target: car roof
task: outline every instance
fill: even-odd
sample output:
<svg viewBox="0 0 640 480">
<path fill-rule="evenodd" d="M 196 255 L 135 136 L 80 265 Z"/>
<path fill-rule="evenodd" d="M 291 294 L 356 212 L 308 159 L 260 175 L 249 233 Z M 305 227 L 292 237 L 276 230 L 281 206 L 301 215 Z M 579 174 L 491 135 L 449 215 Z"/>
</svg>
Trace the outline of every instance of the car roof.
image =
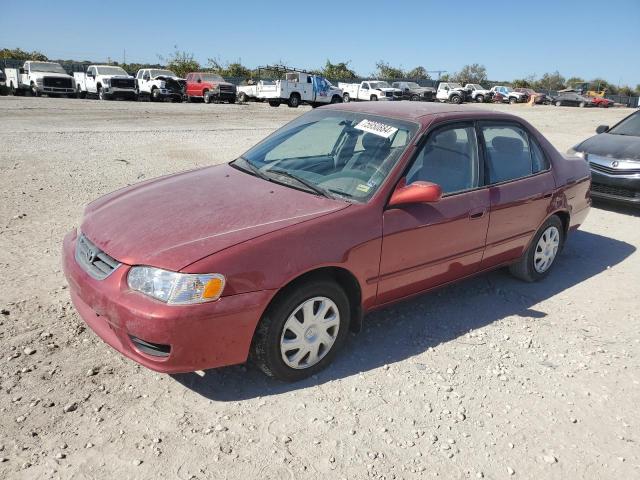
<svg viewBox="0 0 640 480">
<path fill-rule="evenodd" d="M 420 102 L 390 101 L 380 102 L 370 101 L 368 102 L 353 102 L 338 104 L 333 104 L 323 108 L 384 116 L 413 121 L 423 122 L 430 117 L 437 115 L 444 115 L 458 113 L 473 113 L 480 117 L 493 118 L 506 116 L 505 114 L 487 110 L 461 105 L 427 102 Z"/>
</svg>

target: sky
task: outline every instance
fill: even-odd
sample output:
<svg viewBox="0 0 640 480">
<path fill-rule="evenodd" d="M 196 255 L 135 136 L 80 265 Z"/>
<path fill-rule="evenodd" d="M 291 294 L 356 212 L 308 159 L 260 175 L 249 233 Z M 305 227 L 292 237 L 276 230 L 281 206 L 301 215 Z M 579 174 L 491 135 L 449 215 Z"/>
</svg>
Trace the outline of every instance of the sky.
<svg viewBox="0 0 640 480">
<path fill-rule="evenodd" d="M 436 2 L 431 0 L 297 1 L 281 0 L 277 2 L 244 0 L 237 2 L 143 0 L 98 2 L 67 0 L 61 2 L 30 0 L 26 9 L 23 2 L 3 0 L 0 10 L 0 48 L 20 48 L 40 51 L 50 57 L 101 62 L 111 59 L 122 63 L 125 50 L 127 62 L 159 62 L 158 55 L 167 56 L 176 48 L 191 53 L 205 66 L 209 57 L 223 62 L 239 60 L 249 68 L 276 62 L 299 68 L 318 68 L 329 59 L 333 62 L 350 61 L 350 67 L 363 77 L 372 74 L 379 60 L 407 69 L 420 65 L 430 70 L 458 71 L 464 64 L 477 63 L 485 65 L 490 80 L 509 80 L 558 70 L 564 77 L 603 78 L 614 84 L 635 86 L 640 83 L 640 0 L 577 1 L 571 0 L 531 0 L 527 2 L 488 0 Z"/>
</svg>

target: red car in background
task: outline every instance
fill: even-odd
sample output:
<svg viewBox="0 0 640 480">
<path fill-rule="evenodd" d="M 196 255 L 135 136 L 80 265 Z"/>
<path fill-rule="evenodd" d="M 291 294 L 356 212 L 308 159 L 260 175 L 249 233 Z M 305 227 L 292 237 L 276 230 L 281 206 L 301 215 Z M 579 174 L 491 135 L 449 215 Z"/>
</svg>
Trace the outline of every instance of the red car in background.
<svg viewBox="0 0 640 480">
<path fill-rule="evenodd" d="M 236 99 L 236 86 L 230 82 L 226 82 L 220 75 L 208 72 L 191 72 L 186 77 L 186 91 L 187 99 L 190 103 L 194 99 L 202 99 L 206 103 L 210 103 L 214 101 L 226 101 L 230 103 L 235 103 Z"/>
<path fill-rule="evenodd" d="M 607 99 L 603 97 L 592 97 L 592 101 L 593 105 L 602 108 L 608 108 L 614 106 L 614 102 L 611 100 Z"/>
<path fill-rule="evenodd" d="M 329 364 L 350 331 L 358 331 L 365 313 L 389 304 L 498 267 L 509 266 L 513 275 L 528 282 L 544 278 L 550 271 L 568 235 L 584 221 L 590 206 L 588 165 L 582 158 L 564 158 L 531 124 L 513 115 L 454 105 L 411 102 L 364 102 L 331 105 L 312 110 L 282 127 L 234 161 L 146 181 L 109 194 L 89 204 L 79 230 L 73 230 L 64 239 L 63 264 L 72 300 L 83 319 L 103 340 L 124 355 L 153 370 L 169 373 L 200 370 L 245 362 L 249 356 L 266 374 L 292 382 L 310 376 Z"/>
</svg>

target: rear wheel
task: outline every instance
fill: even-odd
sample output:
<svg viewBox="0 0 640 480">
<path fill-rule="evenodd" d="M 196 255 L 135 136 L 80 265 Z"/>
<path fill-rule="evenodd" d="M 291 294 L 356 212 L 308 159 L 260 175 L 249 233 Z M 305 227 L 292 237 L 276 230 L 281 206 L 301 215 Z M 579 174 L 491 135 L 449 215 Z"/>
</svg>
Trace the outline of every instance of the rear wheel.
<svg viewBox="0 0 640 480">
<path fill-rule="evenodd" d="M 531 282 L 539 280 L 546 276 L 549 272 L 554 263 L 558 253 L 562 249 L 564 242 L 564 230 L 563 225 L 558 216 L 552 215 L 543 225 L 538 231 L 527 249 L 519 261 L 509 267 L 512 275 L 524 281 Z"/>
<path fill-rule="evenodd" d="M 238 97 L 231 97 L 230 99 L 229 97 L 228 103 L 231 104 L 235 104 L 236 102 L 236 98 Z"/>
<path fill-rule="evenodd" d="M 370 100 L 373 101 L 378 101 L 378 97 L 375 95 L 371 95 Z"/>
<path fill-rule="evenodd" d="M 260 369 L 268 375 L 284 381 L 297 381 L 309 377 L 329 365 L 344 342 L 349 328 L 350 314 L 348 297 L 339 285 L 329 280 L 319 279 L 309 281 L 290 288 L 277 297 L 265 313 L 256 330 L 252 345 L 252 358 Z"/>
<path fill-rule="evenodd" d="M 278 107 L 280 106 L 280 102 L 279 101 L 271 100 L 268 102 L 271 107 Z"/>
<path fill-rule="evenodd" d="M 452 95 L 450 98 L 450 102 L 454 104 L 461 104 L 462 102 L 462 97 L 459 95 Z"/>
<path fill-rule="evenodd" d="M 209 104 L 212 102 L 212 99 L 208 91 L 205 91 L 203 94 L 203 99 L 204 103 Z"/>
<path fill-rule="evenodd" d="M 12 96 L 16 96 L 18 95 L 17 90 L 13 84 L 14 83 L 10 84 L 9 91 Z"/>
<path fill-rule="evenodd" d="M 509 99 L 509 103 L 512 104 L 516 104 L 517 102 L 517 98 L 513 97 L 510 97 Z"/>
<path fill-rule="evenodd" d="M 152 102 L 156 102 L 160 100 L 160 96 L 159 92 L 157 88 L 153 88 L 150 94 L 149 100 Z"/>
<path fill-rule="evenodd" d="M 298 108 L 298 107 L 300 104 L 300 97 L 299 95 L 294 93 L 294 94 L 291 95 L 288 102 L 289 107 L 294 108 Z"/>
<path fill-rule="evenodd" d="M 476 98 L 476 102 L 481 103 L 485 102 L 484 101 L 484 96 L 482 95 L 477 95 Z"/>
<path fill-rule="evenodd" d="M 83 92 L 80 86 L 78 85 L 76 88 L 76 97 L 79 99 L 84 99 L 86 96 L 86 92 Z"/>
<path fill-rule="evenodd" d="M 31 88 L 30 91 L 32 96 L 35 97 L 39 97 L 40 95 L 40 93 L 35 84 L 31 84 Z"/>
<path fill-rule="evenodd" d="M 351 99 L 350 100 L 350 95 L 348 93 L 344 93 L 343 96 L 343 102 L 345 103 L 349 103 Z"/>
<path fill-rule="evenodd" d="M 555 106 L 559 107 L 562 106 L 562 102 L 560 101 L 556 101 L 555 104 Z"/>
<path fill-rule="evenodd" d="M 98 86 L 97 89 L 97 95 L 99 100 L 105 100 L 105 96 L 103 90 L 101 86 Z"/>
<path fill-rule="evenodd" d="M 343 99 L 338 95 L 334 95 L 332 98 L 330 103 L 333 104 L 338 103 L 342 103 Z"/>
<path fill-rule="evenodd" d="M 580 102 L 578 106 L 581 108 L 584 108 L 586 105 L 586 103 L 584 102 Z"/>
<path fill-rule="evenodd" d="M 237 101 L 241 103 L 243 103 L 247 102 L 247 96 L 245 92 L 240 92 L 237 96 Z"/>
<path fill-rule="evenodd" d="M 411 94 L 410 101 L 419 101 L 420 99 L 419 95 L 416 94 L 413 94 L 412 96 Z"/>
</svg>

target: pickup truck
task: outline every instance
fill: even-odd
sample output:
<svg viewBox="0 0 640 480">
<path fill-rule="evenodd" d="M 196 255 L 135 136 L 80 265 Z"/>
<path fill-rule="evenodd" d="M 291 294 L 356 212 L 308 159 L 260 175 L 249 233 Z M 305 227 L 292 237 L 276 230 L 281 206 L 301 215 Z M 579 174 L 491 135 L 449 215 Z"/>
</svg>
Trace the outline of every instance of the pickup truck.
<svg viewBox="0 0 640 480">
<path fill-rule="evenodd" d="M 1 68 L 0 71 L 0 95 L 5 95 L 7 94 L 6 81 L 6 77 Z"/>
<path fill-rule="evenodd" d="M 101 100 L 117 98 L 125 98 L 136 101 L 137 97 L 135 79 L 119 66 L 103 65 L 90 65 L 85 72 L 74 72 L 74 77 L 76 84 L 76 93 L 79 98 L 85 98 L 87 94 L 94 95 Z"/>
<path fill-rule="evenodd" d="M 467 83 L 464 88 L 470 95 L 471 99 L 479 103 L 483 102 L 490 99 L 492 95 L 491 91 L 485 88 L 479 84 L 475 84 Z"/>
<path fill-rule="evenodd" d="M 169 99 L 174 102 L 182 102 L 185 94 L 185 87 L 186 81 L 178 76 L 172 71 L 164 69 L 159 69 L 147 68 L 138 70 L 136 77 L 136 90 L 139 97 L 148 97 L 150 101 L 162 101 Z"/>
<path fill-rule="evenodd" d="M 432 87 L 422 87 L 416 82 L 402 82 L 393 82 L 391 87 L 399 89 L 402 91 L 402 98 L 406 100 L 415 101 L 435 101 L 436 89 Z"/>
<path fill-rule="evenodd" d="M 72 76 L 68 75 L 60 64 L 52 62 L 26 61 L 22 67 L 18 69 L 14 68 L 6 68 L 5 72 L 7 79 L 6 81 L 10 92 L 14 95 L 23 95 L 29 93 L 34 96 L 39 96 L 42 94 L 46 94 L 50 96 L 60 95 L 75 96 L 75 82 Z"/>
<path fill-rule="evenodd" d="M 403 92 L 398 88 L 393 88 L 386 81 L 372 80 L 366 80 L 359 84 L 355 83 L 339 83 L 337 86 L 343 90 L 343 101 L 346 102 L 357 100 L 368 101 L 391 100 L 401 100 L 403 96 Z"/>
<path fill-rule="evenodd" d="M 341 103 L 343 92 L 321 76 L 302 71 L 288 71 L 283 80 L 260 80 L 255 85 L 238 86 L 238 97 L 242 102 L 251 99 L 261 101 L 267 101 L 270 106 L 277 107 L 282 104 L 286 104 L 290 107 L 297 108 L 300 104 L 305 103 L 314 107 L 331 103 Z"/>
<path fill-rule="evenodd" d="M 528 95 L 523 93 L 517 92 L 509 87 L 505 86 L 495 86 L 491 88 L 492 96 L 497 94 L 502 96 L 503 102 L 507 102 L 511 104 L 519 103 L 520 102 L 524 102 L 528 100 Z"/>
<path fill-rule="evenodd" d="M 236 85 L 225 81 L 220 75 L 209 72 L 193 72 L 186 75 L 186 89 L 187 101 L 191 102 L 194 98 L 201 99 L 206 103 L 210 103 L 214 100 L 221 101 L 227 101 L 234 104 L 236 100 Z"/>
<path fill-rule="evenodd" d="M 458 104 L 462 103 L 468 99 L 469 92 L 458 83 L 445 82 L 441 82 L 438 86 L 436 97 L 439 101 L 444 102 L 449 102 L 454 104 Z"/>
</svg>

